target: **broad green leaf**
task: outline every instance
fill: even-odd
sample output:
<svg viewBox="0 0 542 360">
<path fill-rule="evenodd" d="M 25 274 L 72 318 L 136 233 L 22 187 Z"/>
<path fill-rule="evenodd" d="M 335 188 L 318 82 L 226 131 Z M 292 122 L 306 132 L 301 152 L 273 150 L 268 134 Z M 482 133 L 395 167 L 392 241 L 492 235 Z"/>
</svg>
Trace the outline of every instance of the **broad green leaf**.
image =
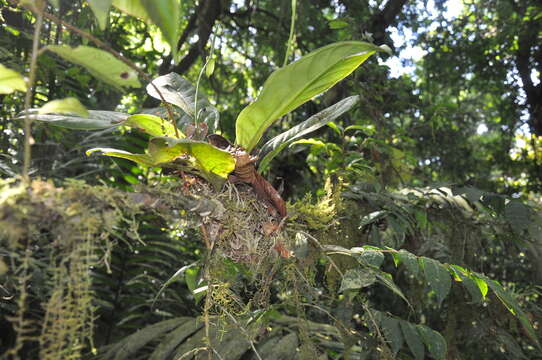
<svg viewBox="0 0 542 360">
<path fill-rule="evenodd" d="M 403 293 L 397 285 L 395 284 L 391 275 L 387 273 L 383 272 L 378 272 L 375 274 L 379 282 L 385 286 L 393 292 L 400 297 L 410 306 L 411 306 L 409 302 Z"/>
<path fill-rule="evenodd" d="M 133 154 L 126 151 L 116 149 L 108 148 L 94 148 L 86 151 L 87 156 L 88 156 L 95 152 L 100 152 L 104 155 L 107 156 L 127 159 L 146 166 L 152 166 L 156 165 L 153 160 L 149 155 L 145 154 Z"/>
<path fill-rule="evenodd" d="M 404 337 L 409 348 L 414 356 L 415 360 L 423 360 L 425 356 L 425 349 L 423 344 L 421 340 L 420 341 L 420 336 L 415 325 L 409 322 L 405 321 L 400 321 L 400 326 Z"/>
<path fill-rule="evenodd" d="M 396 253 L 399 258 L 400 262 L 403 263 L 406 268 L 410 273 L 412 275 L 416 277 L 418 275 L 419 269 L 418 258 L 413 254 L 403 249 Z"/>
<path fill-rule="evenodd" d="M 103 30 L 107 27 L 107 21 L 110 9 L 112 4 L 112 0 L 87 0 L 87 1 L 93 12 L 98 22 L 100 29 Z"/>
<path fill-rule="evenodd" d="M 523 311 L 517 302 L 510 293 L 503 288 L 501 284 L 496 281 L 492 280 L 488 278 L 484 275 L 476 273 L 475 275 L 486 282 L 491 289 L 507 309 L 518 318 L 523 327 L 530 338 L 537 347 L 541 350 L 541 347 L 534 329 L 527 316 Z"/>
<path fill-rule="evenodd" d="M 92 74 L 96 77 L 120 90 L 124 86 L 137 88 L 141 86 L 137 77 L 137 73 L 132 69 L 121 61 L 109 53 L 99 49 L 87 46 L 81 45 L 75 48 L 65 45 L 50 45 L 45 48 L 53 52 L 66 60 L 84 67 Z"/>
<path fill-rule="evenodd" d="M 404 340 L 401 330 L 399 321 L 397 319 L 387 316 L 383 315 L 381 321 L 381 326 L 387 341 L 390 343 L 391 349 L 395 356 L 403 346 Z"/>
<path fill-rule="evenodd" d="M 438 360 L 442 360 L 446 359 L 447 349 L 447 345 L 446 341 L 443 337 L 439 332 L 435 331 L 428 327 L 420 324 L 421 325 L 416 325 L 417 330 L 423 341 L 430 353 L 433 358 Z"/>
<path fill-rule="evenodd" d="M 256 101 L 245 108 L 239 115 L 236 122 L 236 143 L 242 146 L 249 152 L 256 146 L 266 129 L 275 121 L 317 95 L 325 91 L 350 74 L 370 56 L 381 49 L 373 44 L 354 41 L 348 41 L 331 44 L 310 53 L 295 62 L 273 72 L 264 84 L 263 88 Z"/>
<path fill-rule="evenodd" d="M 200 289 L 202 284 L 202 280 L 200 274 L 200 267 L 193 267 L 185 271 L 185 278 L 187 285 L 188 289 L 190 290 L 194 297 L 196 304 L 204 297 L 205 293 L 202 291 L 196 292 L 196 290 Z"/>
<path fill-rule="evenodd" d="M 359 96 L 351 96 L 323 110 L 301 123 L 293 127 L 289 130 L 280 134 L 272 139 L 262 146 L 259 156 L 262 158 L 259 165 L 259 171 L 261 172 L 267 169 L 270 161 L 281 151 L 294 141 L 305 136 L 310 133 L 324 126 L 352 108 L 359 100 Z"/>
<path fill-rule="evenodd" d="M 149 15 L 142 3 L 141 0 L 113 0 L 112 3 L 116 8 L 123 12 L 127 14 L 138 18 L 144 21 L 149 21 L 150 19 Z"/>
<path fill-rule="evenodd" d="M 424 274 L 427 281 L 432 291 L 434 291 L 439 305 L 440 306 L 445 297 L 449 294 L 451 287 L 451 279 L 449 271 L 440 263 L 436 260 L 424 257 L 420 257 L 420 261 L 424 270 Z"/>
<path fill-rule="evenodd" d="M 0 94 L 10 94 L 17 90 L 22 91 L 26 91 L 27 89 L 25 81 L 22 75 L 15 71 L 4 66 L 4 65 L 0 64 Z"/>
<path fill-rule="evenodd" d="M 173 125 L 170 121 L 165 120 L 160 117 L 148 114 L 135 114 L 137 115 L 132 115 L 127 118 L 123 125 L 139 129 L 147 133 L 152 136 L 158 137 L 162 136 L 171 137 L 175 137 L 175 130 Z M 179 136 L 184 137 L 181 132 Z"/>
<path fill-rule="evenodd" d="M 341 286 L 339 292 L 343 292 L 347 290 L 356 290 L 372 285 L 376 281 L 376 277 L 373 271 L 369 269 L 365 270 L 359 269 L 350 269 L 345 272 L 342 279 Z"/>
<path fill-rule="evenodd" d="M 175 73 L 171 73 L 166 75 L 158 77 L 152 81 L 153 87 L 150 83 L 146 88 L 148 94 L 156 99 L 161 100 L 159 95 L 154 86 L 156 86 L 166 101 L 179 107 L 187 114 L 194 118 L 196 109 L 195 103 L 196 89 L 192 83 Z M 198 100 L 197 104 L 198 118 L 207 124 L 210 133 L 214 133 L 218 126 L 219 112 L 207 99 L 200 89 L 198 92 Z"/>
<path fill-rule="evenodd" d="M 47 103 L 38 110 L 39 115 L 55 113 L 62 114 L 68 114 L 79 115 L 80 117 L 87 118 L 90 116 L 89 112 L 80 102 L 77 98 L 71 97 L 62 99 L 54 100 Z"/>
<path fill-rule="evenodd" d="M 353 247 L 351 251 L 353 255 L 359 263 L 365 266 L 371 266 L 369 267 L 379 268 L 382 264 L 384 260 L 384 254 L 378 249 L 372 249 Z"/>
<path fill-rule="evenodd" d="M 180 35 L 181 12 L 180 5 L 180 0 L 140 0 L 141 3 L 152 22 L 159 27 L 165 40 L 169 43 L 173 58 L 176 59 L 177 45 Z"/>
<path fill-rule="evenodd" d="M 39 114 L 37 109 L 33 109 L 29 111 L 29 117 L 33 120 L 42 121 L 54 126 L 71 129 L 80 130 L 96 130 L 109 128 L 121 125 L 130 115 L 124 113 L 109 111 L 89 110 L 88 113 L 89 113 L 88 117 L 53 114 Z M 25 118 L 25 113 L 21 113 L 15 118 L 20 120 Z"/>
<path fill-rule="evenodd" d="M 184 155 L 188 155 L 194 158 L 194 166 L 206 173 L 211 173 L 217 175 L 222 178 L 226 178 L 228 174 L 234 170 L 235 164 L 235 160 L 231 154 L 225 151 L 219 149 L 205 142 L 195 141 L 188 139 L 177 139 L 165 137 L 158 137 L 150 140 L 149 147 L 149 153 L 156 164 L 170 162 Z"/>
</svg>

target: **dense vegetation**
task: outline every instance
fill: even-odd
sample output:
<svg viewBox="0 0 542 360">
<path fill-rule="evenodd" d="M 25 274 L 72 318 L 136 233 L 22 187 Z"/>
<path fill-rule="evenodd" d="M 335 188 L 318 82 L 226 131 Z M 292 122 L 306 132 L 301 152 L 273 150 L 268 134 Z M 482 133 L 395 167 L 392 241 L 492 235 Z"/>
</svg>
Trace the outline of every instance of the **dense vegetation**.
<svg viewBox="0 0 542 360">
<path fill-rule="evenodd" d="M 185 0 L 146 0 L 30 1 L 0 0 L 0 357 L 8 359 L 181 359 L 200 358 L 233 359 L 541 359 L 542 231 L 540 194 L 542 190 L 542 5 L 538 0 L 412 1 Z M 401 57 L 413 48 L 425 54 L 415 61 Z M 406 69 L 398 76 L 394 60 L 403 60 Z M 454 17 L 445 10 L 455 4 L 462 8 Z"/>
</svg>

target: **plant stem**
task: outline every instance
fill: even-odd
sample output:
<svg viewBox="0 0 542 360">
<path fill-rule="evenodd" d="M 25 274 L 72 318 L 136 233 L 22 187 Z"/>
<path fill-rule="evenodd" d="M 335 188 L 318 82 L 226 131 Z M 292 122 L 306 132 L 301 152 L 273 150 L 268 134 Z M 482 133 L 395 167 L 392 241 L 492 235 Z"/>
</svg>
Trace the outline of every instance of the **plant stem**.
<svg viewBox="0 0 542 360">
<path fill-rule="evenodd" d="M 286 51 L 283 63 L 283 68 L 287 63 L 289 58 L 292 51 L 294 38 L 295 34 L 295 26 L 296 14 L 297 0 L 292 0 L 292 9 L 290 29 L 289 37 Z"/>
<path fill-rule="evenodd" d="M 36 68 L 39 49 L 39 42 L 43 20 L 43 15 L 46 2 L 37 2 L 36 6 L 31 9 L 36 15 L 36 20 L 34 32 L 29 74 L 28 85 L 27 91 L 25 95 L 25 99 L 24 108 L 25 112 L 24 129 L 24 141 L 23 164 L 22 177 L 24 182 L 29 183 L 29 173 L 31 158 L 31 139 L 32 141 L 31 127 L 32 121 L 30 117 L 29 111 L 31 104 L 35 82 L 36 76 Z"/>
<path fill-rule="evenodd" d="M 170 104 L 166 102 L 166 101 L 159 89 L 152 83 L 152 79 L 134 63 L 130 60 L 99 39 L 88 33 L 76 27 L 49 13 L 42 11 L 41 14 L 43 17 L 63 26 L 69 30 L 70 30 L 89 40 L 112 55 L 135 71 L 150 84 L 155 89 L 166 108 L 171 122 L 172 122 L 175 130 L 176 137 L 179 138 L 179 133 L 172 109 Z M 32 11 L 33 8 L 28 5 L 17 3 L 21 6 Z M 13 3 L 15 1 L 9 0 Z"/>
</svg>

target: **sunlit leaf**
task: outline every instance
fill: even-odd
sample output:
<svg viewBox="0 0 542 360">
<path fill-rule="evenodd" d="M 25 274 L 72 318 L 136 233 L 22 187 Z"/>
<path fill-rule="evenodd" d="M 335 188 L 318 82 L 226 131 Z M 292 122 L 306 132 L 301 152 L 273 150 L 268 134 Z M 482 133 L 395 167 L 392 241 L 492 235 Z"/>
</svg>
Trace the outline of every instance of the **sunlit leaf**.
<svg viewBox="0 0 542 360">
<path fill-rule="evenodd" d="M 259 155 L 262 159 L 259 164 L 259 171 L 261 172 L 266 170 L 271 160 L 281 151 L 293 142 L 324 126 L 352 108 L 359 100 L 359 96 L 351 96 L 323 110 L 301 123 L 293 127 L 289 130 L 275 137 L 262 146 Z"/>
<path fill-rule="evenodd" d="M 409 322 L 405 321 L 400 321 L 400 326 L 405 340 L 415 359 L 418 360 L 423 360 L 425 356 L 425 349 L 415 325 Z"/>
<path fill-rule="evenodd" d="M 29 112 L 29 117 L 33 120 L 42 121 L 54 126 L 71 129 L 80 130 L 96 130 L 109 128 L 118 126 L 124 122 L 128 118 L 128 114 L 110 111 L 88 110 L 88 117 L 73 116 L 58 114 L 39 114 L 37 109 L 31 109 Z M 21 113 L 15 118 L 20 120 L 25 118 L 25 113 Z"/>
<path fill-rule="evenodd" d="M 80 117 L 87 118 L 90 116 L 89 112 L 80 102 L 77 98 L 71 97 L 62 99 L 54 100 L 47 103 L 38 110 L 39 115 L 55 113 L 62 114 L 68 114 L 79 115 Z"/>
<path fill-rule="evenodd" d="M 100 29 L 103 30 L 107 27 L 107 21 L 110 9 L 112 4 L 112 0 L 87 0 L 98 22 Z"/>
<path fill-rule="evenodd" d="M 4 65 L 0 64 L 0 94 L 9 94 L 17 90 L 20 91 L 26 91 L 27 87 L 24 79 L 22 75 L 15 71 L 4 66 Z"/>
<path fill-rule="evenodd" d="M 339 19 L 334 19 L 336 20 L 332 20 L 328 23 L 330 28 L 330 29 L 334 29 L 334 30 L 343 28 L 348 26 L 349 24 L 347 21 Z"/>
<path fill-rule="evenodd" d="M 451 278 L 450 274 L 446 268 L 436 260 L 424 257 L 420 257 L 420 261 L 423 267 L 425 277 L 431 289 L 435 293 L 439 306 L 441 305 L 445 297 L 449 294 L 451 287 Z"/>
<path fill-rule="evenodd" d="M 314 51 L 291 64 L 279 69 L 272 73 L 263 86 L 263 88 L 256 101 L 245 108 L 239 115 L 236 122 L 236 142 L 250 152 L 258 142 L 267 128 L 278 119 L 317 95 L 325 91 L 350 74 L 370 56 L 381 49 L 375 45 L 362 42 L 350 41 L 334 43 Z"/>
<path fill-rule="evenodd" d="M 152 81 L 153 87 L 150 83 L 146 88 L 149 95 L 161 101 L 161 99 L 154 86 L 156 86 L 166 101 L 177 106 L 193 118 L 195 117 L 196 105 L 195 106 L 196 88 L 192 83 L 175 73 L 171 73 L 166 75 L 158 77 Z M 198 119 L 206 123 L 210 133 L 216 132 L 218 124 L 219 114 L 217 109 L 210 103 L 199 88 L 197 107 L 198 115 Z"/>
<path fill-rule="evenodd" d="M 150 19 L 149 15 L 146 10 L 141 1 L 142 0 L 112 0 L 112 4 L 118 9 L 123 12 L 127 14 L 138 18 L 144 21 L 149 21 Z"/>
<path fill-rule="evenodd" d="M 175 137 L 175 131 L 174 127 L 172 123 L 160 117 L 148 114 L 135 114 L 137 115 L 132 115 L 127 118 L 123 125 L 128 126 L 139 129 L 147 133 L 152 136 L 158 137 L 163 136 L 171 137 Z M 183 138 L 184 137 L 181 132 L 180 134 Z"/>
<path fill-rule="evenodd" d="M 211 77 L 214 72 L 216 60 L 213 58 L 211 59 L 210 59 L 206 66 L 205 71 L 205 73 L 207 77 Z"/>
<path fill-rule="evenodd" d="M 438 360 L 442 360 L 446 359 L 447 349 L 447 345 L 446 341 L 440 333 L 424 325 L 417 325 L 416 327 L 423 341 L 430 353 L 433 358 Z"/>
<path fill-rule="evenodd" d="M 75 48 L 65 45 L 50 45 L 45 48 L 53 52 L 66 60 L 84 67 L 92 74 L 99 79 L 111 85 L 120 90 L 123 86 L 136 88 L 141 86 L 137 77 L 137 73 L 127 65 L 108 52 L 92 47 L 81 45 Z"/>
<path fill-rule="evenodd" d="M 167 41 L 170 46 L 173 58 L 176 58 L 177 49 L 177 45 L 180 35 L 181 12 L 180 5 L 180 0 L 139 0 L 145 9 L 152 22 L 159 27 L 165 40 Z"/>
<path fill-rule="evenodd" d="M 225 179 L 228 174 L 232 172 L 235 166 L 235 160 L 231 154 L 225 151 L 219 149 L 205 142 L 196 141 L 188 139 L 178 139 L 163 137 L 152 138 L 149 144 L 149 154 L 156 163 L 163 163 L 172 161 L 183 155 L 187 155 L 192 156 L 195 160 L 195 166 L 207 173 L 215 174 Z"/>
<path fill-rule="evenodd" d="M 481 279 L 468 273 L 469 272 L 457 265 L 450 265 L 450 267 L 456 276 L 456 279 L 462 283 L 469 293 L 473 302 L 477 303 L 483 300 L 483 299 L 487 293 L 488 285 Z"/>
<path fill-rule="evenodd" d="M 121 150 L 110 148 L 94 148 L 86 151 L 87 156 L 88 156 L 95 152 L 101 152 L 101 154 L 107 156 L 127 159 L 146 166 L 154 166 L 155 164 L 153 160 L 149 155 L 145 154 L 133 154 L 129 152 Z"/>
</svg>

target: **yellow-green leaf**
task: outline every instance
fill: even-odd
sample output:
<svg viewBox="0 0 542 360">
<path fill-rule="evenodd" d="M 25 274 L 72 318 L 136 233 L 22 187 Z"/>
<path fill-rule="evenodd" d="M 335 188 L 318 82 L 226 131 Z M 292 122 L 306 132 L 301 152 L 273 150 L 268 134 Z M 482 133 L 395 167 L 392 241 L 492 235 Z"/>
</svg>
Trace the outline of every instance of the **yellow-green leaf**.
<svg viewBox="0 0 542 360">
<path fill-rule="evenodd" d="M 54 100 L 47 103 L 42 107 L 38 110 L 38 114 L 49 114 L 53 113 L 60 114 L 69 114 L 78 115 L 85 118 L 89 116 L 88 110 L 80 102 L 77 98 L 71 97 L 62 99 Z"/>
<path fill-rule="evenodd" d="M 148 114 L 135 114 L 137 115 L 132 115 L 127 118 L 123 125 L 139 129 L 147 133 L 152 136 L 158 137 L 163 136 L 170 137 L 174 137 L 176 136 L 174 127 L 172 123 L 157 116 Z M 185 136 L 179 132 L 179 133 L 183 138 Z"/>
<path fill-rule="evenodd" d="M 17 90 L 22 91 L 26 91 L 27 88 L 23 76 L 17 72 L 4 66 L 4 65 L 0 64 L 0 94 L 9 94 Z"/>
<path fill-rule="evenodd" d="M 127 159 L 143 165 L 149 166 L 153 166 L 155 165 L 152 159 L 149 155 L 145 154 L 133 154 L 129 152 L 121 150 L 110 148 L 94 148 L 86 151 L 87 156 L 89 156 L 95 152 L 100 152 L 104 155 L 107 156 Z"/>
<path fill-rule="evenodd" d="M 98 22 L 100 29 L 105 29 L 107 25 L 107 21 L 110 9 L 112 4 L 112 0 L 87 0 L 87 1 L 91 8 Z"/>
<path fill-rule="evenodd" d="M 65 45 L 49 45 L 46 49 L 55 53 L 66 60 L 84 67 L 92 74 L 96 77 L 120 90 L 123 86 L 136 88 L 141 86 L 135 71 L 108 52 L 95 48 L 81 45 L 75 48 Z"/>
</svg>

